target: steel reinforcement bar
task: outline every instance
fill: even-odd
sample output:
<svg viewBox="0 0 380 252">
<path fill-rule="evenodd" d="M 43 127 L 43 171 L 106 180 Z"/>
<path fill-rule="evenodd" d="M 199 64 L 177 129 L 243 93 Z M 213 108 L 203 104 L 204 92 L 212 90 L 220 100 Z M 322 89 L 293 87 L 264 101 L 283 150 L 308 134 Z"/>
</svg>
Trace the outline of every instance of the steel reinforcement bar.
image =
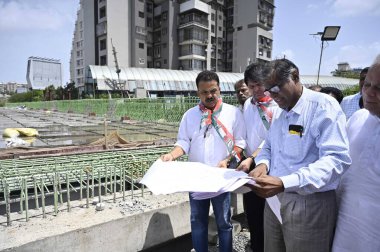
<svg viewBox="0 0 380 252">
<path fill-rule="evenodd" d="M 111 196 L 115 202 L 117 197 L 121 197 L 125 200 L 127 190 L 129 196 L 133 197 L 136 189 L 144 195 L 144 187 L 138 184 L 139 181 L 153 162 L 161 155 L 168 152 L 172 147 L 152 147 L 129 150 L 117 150 L 83 154 L 77 154 L 61 156 L 24 159 L 0 160 L 0 207 L 5 207 L 4 211 L 7 225 L 11 225 L 11 206 L 17 203 L 17 208 L 27 222 L 30 217 L 29 204 L 33 205 L 35 209 L 40 209 L 44 218 L 46 214 L 47 197 L 53 196 L 51 201 L 54 206 L 54 215 L 58 214 L 58 206 L 62 206 L 65 200 L 67 212 L 71 210 L 71 194 L 75 193 L 79 200 L 86 200 L 86 206 L 89 207 L 90 199 L 98 197 L 100 203 L 102 200 L 102 196 Z"/>
</svg>

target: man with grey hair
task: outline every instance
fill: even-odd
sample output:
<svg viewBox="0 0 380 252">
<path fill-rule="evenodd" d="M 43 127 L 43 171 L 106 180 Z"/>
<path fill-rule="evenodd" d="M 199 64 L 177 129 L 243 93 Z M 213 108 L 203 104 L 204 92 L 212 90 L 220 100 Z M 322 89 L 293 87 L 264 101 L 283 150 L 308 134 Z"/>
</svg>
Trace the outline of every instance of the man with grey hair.
<svg viewBox="0 0 380 252">
<path fill-rule="evenodd" d="M 380 193 L 380 159 L 378 155 L 380 152 L 380 54 L 369 69 L 365 79 L 362 91 L 364 108 L 354 113 L 348 122 L 347 129 L 350 145 L 350 153 L 352 160 L 352 164 L 346 173 L 342 177 L 338 192 L 338 198 L 340 199 L 338 219 L 333 246 L 333 251 L 339 252 L 350 251 L 380 251 L 380 230 L 378 226 L 380 222 Z"/>
<path fill-rule="evenodd" d="M 267 202 L 264 211 L 264 250 L 268 252 L 304 251 L 310 252 L 331 251 L 336 218 L 336 203 L 335 192 L 341 176 L 349 166 L 351 162 L 348 149 L 348 141 L 345 128 L 346 122 L 345 116 L 339 105 L 334 98 L 321 93 L 315 92 L 303 87 L 300 81 L 298 67 L 292 62 L 286 59 L 279 59 L 271 62 L 266 68 L 266 79 L 264 83 L 267 92 L 282 109 L 273 116 L 273 120 L 263 147 L 256 159 L 256 167 L 249 175 L 253 177 L 257 184 L 252 188 L 258 195 L 265 198 L 277 196 L 281 205 L 280 211 L 282 224 L 277 218 Z"/>
</svg>

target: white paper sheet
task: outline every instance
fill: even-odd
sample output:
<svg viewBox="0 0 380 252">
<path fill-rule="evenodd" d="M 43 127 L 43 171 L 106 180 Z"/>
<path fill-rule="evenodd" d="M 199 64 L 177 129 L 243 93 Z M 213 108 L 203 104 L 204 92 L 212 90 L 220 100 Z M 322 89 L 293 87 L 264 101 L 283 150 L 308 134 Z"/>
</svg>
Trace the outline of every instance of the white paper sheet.
<svg viewBox="0 0 380 252">
<path fill-rule="evenodd" d="M 155 194 L 166 194 L 178 192 L 194 192 L 221 193 L 234 190 L 249 181 L 253 181 L 247 174 L 241 171 L 236 171 L 232 169 L 228 169 L 213 167 L 197 162 L 181 162 L 177 161 L 173 162 L 164 162 L 158 159 L 150 168 L 143 178 L 140 183 L 145 185 Z"/>
</svg>

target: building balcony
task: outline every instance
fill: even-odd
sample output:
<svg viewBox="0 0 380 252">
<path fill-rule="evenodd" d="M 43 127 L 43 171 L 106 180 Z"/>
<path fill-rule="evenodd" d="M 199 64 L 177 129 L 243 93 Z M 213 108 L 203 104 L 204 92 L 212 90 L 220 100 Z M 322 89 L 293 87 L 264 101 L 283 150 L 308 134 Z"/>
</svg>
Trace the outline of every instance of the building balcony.
<svg viewBox="0 0 380 252">
<path fill-rule="evenodd" d="M 103 22 L 96 25 L 96 36 L 99 36 L 107 34 L 107 22 Z"/>
<path fill-rule="evenodd" d="M 201 52 L 197 51 L 199 52 L 188 50 L 183 50 L 180 52 L 180 56 L 196 55 L 204 57 L 206 56 L 206 52 L 204 51 L 205 52 Z"/>
<path fill-rule="evenodd" d="M 207 39 L 203 40 L 198 38 L 183 38 L 181 39 L 180 37 L 179 41 L 179 45 L 195 44 L 200 45 L 208 45 L 208 41 Z"/>
<path fill-rule="evenodd" d="M 206 57 L 205 56 L 201 56 L 196 54 L 189 54 L 191 55 L 186 55 L 178 57 L 179 60 L 194 60 L 192 59 L 206 61 Z"/>
<path fill-rule="evenodd" d="M 191 10 L 195 9 L 208 14 L 209 13 L 208 9 L 209 5 L 206 3 L 199 0 L 192 0 L 185 2 L 181 4 L 180 5 L 180 13 L 183 13 L 188 11 Z"/>
<path fill-rule="evenodd" d="M 207 18 L 194 14 L 190 14 L 180 18 L 179 25 L 179 29 L 184 28 L 189 26 L 196 25 L 206 29 L 208 29 L 208 22 Z"/>
</svg>

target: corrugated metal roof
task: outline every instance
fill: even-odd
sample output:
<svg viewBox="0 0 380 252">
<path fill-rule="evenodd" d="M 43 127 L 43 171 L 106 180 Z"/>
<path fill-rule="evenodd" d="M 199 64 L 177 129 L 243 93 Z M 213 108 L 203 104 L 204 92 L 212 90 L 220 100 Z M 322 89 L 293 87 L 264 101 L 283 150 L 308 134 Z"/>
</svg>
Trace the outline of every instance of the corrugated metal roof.
<svg viewBox="0 0 380 252">
<path fill-rule="evenodd" d="M 323 87 L 335 87 L 341 89 L 345 89 L 349 87 L 355 86 L 359 84 L 359 80 L 357 79 L 345 78 L 341 77 L 327 76 L 320 76 L 319 78 L 318 85 L 322 86 Z M 300 79 L 302 84 L 307 87 L 318 84 L 317 83 L 317 76 L 311 75 L 301 75 Z"/>
<path fill-rule="evenodd" d="M 167 69 L 141 68 L 132 68 L 120 67 L 121 72 L 119 73 L 120 82 L 126 82 L 125 88 L 133 92 L 135 88 L 144 88 L 150 91 L 187 91 L 191 90 L 196 91 L 196 85 L 195 80 L 200 71 L 169 70 Z M 98 90 L 111 90 L 112 88 L 106 84 L 107 80 L 112 80 L 117 81 L 116 67 L 89 65 L 91 77 L 97 81 Z M 327 76 L 319 76 L 319 86 L 326 87 L 328 86 L 343 89 L 358 85 L 359 80 L 339 77 Z M 217 72 L 220 80 L 221 92 L 234 92 L 234 84 L 239 80 L 244 78 L 243 73 Z M 300 79 L 302 84 L 307 87 L 317 84 L 317 76 L 309 75 L 301 75 Z"/>
</svg>

